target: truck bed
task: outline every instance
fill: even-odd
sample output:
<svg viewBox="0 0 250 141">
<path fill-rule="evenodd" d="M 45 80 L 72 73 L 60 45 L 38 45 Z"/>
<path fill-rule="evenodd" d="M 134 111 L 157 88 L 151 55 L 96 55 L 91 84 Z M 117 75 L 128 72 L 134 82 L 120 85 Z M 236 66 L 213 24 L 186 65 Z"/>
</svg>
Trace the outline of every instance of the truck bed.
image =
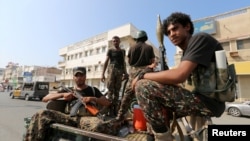
<svg viewBox="0 0 250 141">
<path fill-rule="evenodd" d="M 73 127 L 64 125 L 62 124 L 55 123 L 51 125 L 52 130 L 53 129 L 51 133 L 52 133 L 48 140 L 49 141 L 144 141 L 151 138 L 152 141 L 153 141 L 153 137 L 149 136 L 148 134 L 138 133 L 128 134 L 127 136 L 123 137 L 114 136 L 95 132 L 87 131 Z"/>
</svg>

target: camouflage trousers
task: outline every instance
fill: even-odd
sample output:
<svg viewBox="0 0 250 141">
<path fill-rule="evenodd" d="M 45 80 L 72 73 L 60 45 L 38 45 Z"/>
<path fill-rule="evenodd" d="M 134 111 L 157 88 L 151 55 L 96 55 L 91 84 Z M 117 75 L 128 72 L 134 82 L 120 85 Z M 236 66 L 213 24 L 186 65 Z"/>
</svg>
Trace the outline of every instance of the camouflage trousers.
<svg viewBox="0 0 250 141">
<path fill-rule="evenodd" d="M 70 126 L 75 127 L 89 131 L 91 131 L 103 133 L 112 134 L 112 132 L 117 132 L 110 129 L 107 130 L 107 127 L 104 127 L 100 126 L 103 121 L 102 121 L 96 117 L 87 116 L 85 117 L 71 117 L 68 115 L 57 111 L 51 110 L 43 110 L 36 113 L 36 114 L 32 116 L 30 123 L 27 129 L 25 137 L 25 141 L 44 141 L 45 137 L 49 137 L 50 127 L 50 125 L 54 123 L 58 123 Z"/>
<path fill-rule="evenodd" d="M 129 77 L 129 79 L 126 86 L 125 93 L 122 99 L 119 111 L 118 112 L 118 118 L 124 117 L 124 116 L 128 111 L 129 107 L 131 106 L 131 102 L 136 98 L 135 95 L 134 91 L 132 89 L 131 85 L 133 80 L 140 72 L 146 68 L 146 66 L 142 67 L 131 67 Z"/>
<path fill-rule="evenodd" d="M 123 72 L 124 74 L 124 69 L 121 69 L 115 68 L 113 64 L 110 64 L 108 68 L 108 74 L 109 74 L 107 79 L 108 97 L 109 100 L 112 101 L 113 105 L 118 105 L 119 94 L 122 82 Z"/>
<path fill-rule="evenodd" d="M 165 85 L 149 80 L 143 79 L 139 81 L 138 81 L 136 85 L 135 89 L 137 100 L 144 113 L 145 117 L 149 123 L 149 124 L 158 125 L 162 125 L 166 124 L 166 120 L 164 120 L 169 118 L 167 117 L 166 116 L 166 110 L 170 110 L 175 113 L 176 117 L 182 117 L 190 115 L 205 116 L 213 116 L 212 112 L 208 109 L 196 95 L 192 93 L 188 90 L 183 88 L 183 87 L 171 85 Z"/>
</svg>

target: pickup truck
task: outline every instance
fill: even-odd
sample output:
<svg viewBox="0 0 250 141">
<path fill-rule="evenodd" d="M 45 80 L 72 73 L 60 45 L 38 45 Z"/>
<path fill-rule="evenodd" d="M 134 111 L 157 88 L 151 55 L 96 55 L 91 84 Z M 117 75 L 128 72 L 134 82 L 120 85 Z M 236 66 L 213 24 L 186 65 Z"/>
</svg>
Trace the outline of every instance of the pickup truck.
<svg viewBox="0 0 250 141">
<path fill-rule="evenodd" d="M 90 131 L 85 130 L 74 127 L 73 127 L 58 123 L 55 123 L 51 124 L 49 129 L 49 135 L 44 139 L 47 141 L 144 141 L 150 138 L 153 141 L 153 137 L 149 135 L 146 131 L 137 131 L 139 132 L 134 131 L 133 133 L 129 133 L 128 126 L 130 125 L 126 124 L 122 126 L 127 128 L 126 134 L 122 136 L 119 134 L 115 135 L 117 136 Z M 64 112 L 65 108 L 64 108 L 67 102 L 62 99 L 57 99 L 59 100 L 54 100 L 49 102 L 46 107 L 46 109 L 54 110 L 62 112 Z M 26 117 L 28 118 L 24 118 L 25 124 L 25 128 L 29 128 L 28 127 L 30 123 L 31 117 Z M 25 140 L 25 134 L 24 132 L 23 141 Z M 120 129 L 121 128 L 117 129 L 120 130 Z M 131 120 L 133 119 L 128 119 Z"/>
<path fill-rule="evenodd" d="M 31 99 L 38 98 L 40 100 L 49 93 L 49 82 L 45 82 L 35 81 L 37 82 L 25 83 L 20 87 L 22 88 L 18 88 L 11 91 L 9 95 L 12 99 L 17 98 L 21 98 L 26 100 L 27 101 Z"/>
<path fill-rule="evenodd" d="M 125 136 L 120 136 L 119 131 L 116 136 L 95 132 L 85 130 L 69 126 L 59 123 L 54 123 L 50 125 L 49 132 L 49 136 L 47 136 L 45 140 L 48 141 L 154 141 L 154 138 L 151 133 L 149 129 L 149 131 L 140 131 L 130 130 L 131 125 L 127 124 L 122 125 L 122 127 L 116 130 L 123 131 L 121 130 L 123 127 L 127 128 L 125 132 Z M 171 123 L 172 132 L 176 141 L 193 141 L 191 140 L 207 141 L 207 129 L 207 125 L 212 124 L 211 118 L 208 118 L 205 124 L 206 126 L 203 126 L 196 129 L 192 127 L 186 117 L 182 117 L 184 118 L 174 118 Z M 48 103 L 47 104 L 46 109 L 54 110 L 62 112 L 65 112 L 65 107 L 67 102 L 62 99 L 57 99 L 59 100 L 53 100 Z M 25 128 L 27 128 L 30 123 L 31 117 L 28 117 L 24 119 L 25 123 Z M 130 114 L 130 118 L 127 123 L 129 123 L 129 120 L 133 119 L 133 114 L 134 114 L 131 109 L 129 110 Z M 131 108 L 135 106 L 131 106 L 137 103 L 134 100 L 131 104 L 130 108 Z"/>
<path fill-rule="evenodd" d="M 49 132 L 49 136 L 47 136 L 45 140 L 48 141 L 154 141 L 154 138 L 150 132 L 146 131 L 138 131 L 130 132 L 130 130 L 127 130 L 125 136 L 120 136 L 119 133 L 115 136 L 113 135 L 109 135 L 101 133 L 89 131 L 73 127 L 58 123 L 54 123 L 50 125 Z M 172 120 L 171 126 L 173 134 L 174 137 L 176 141 L 193 141 L 191 140 L 207 141 L 207 126 L 212 124 L 211 118 L 207 118 L 207 123 L 205 123 L 206 126 L 202 126 L 201 128 L 195 129 L 190 126 L 190 124 L 188 120 L 184 117 L 183 118 L 179 118 L 173 121 Z M 56 101 L 52 101 L 47 104 L 46 109 L 55 110 L 63 112 L 66 103 L 62 100 L 54 100 Z M 28 117 L 24 119 L 25 123 L 25 128 L 27 128 L 30 123 L 31 117 Z M 122 127 L 131 127 L 128 125 L 124 125 Z M 121 132 L 121 128 L 117 129 Z M 131 116 L 133 117 L 133 113 L 131 113 L 132 115 Z M 129 129 L 131 128 L 126 128 Z"/>
</svg>

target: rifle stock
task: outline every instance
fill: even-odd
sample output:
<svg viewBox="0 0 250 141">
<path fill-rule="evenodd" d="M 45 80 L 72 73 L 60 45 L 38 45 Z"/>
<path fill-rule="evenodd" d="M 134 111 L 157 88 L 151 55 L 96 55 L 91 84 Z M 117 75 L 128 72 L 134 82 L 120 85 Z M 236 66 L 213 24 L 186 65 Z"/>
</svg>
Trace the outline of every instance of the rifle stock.
<svg viewBox="0 0 250 141">
<path fill-rule="evenodd" d="M 88 104 L 86 104 L 85 107 L 92 115 L 96 116 L 99 112 L 99 111 L 95 106 Z"/>
</svg>

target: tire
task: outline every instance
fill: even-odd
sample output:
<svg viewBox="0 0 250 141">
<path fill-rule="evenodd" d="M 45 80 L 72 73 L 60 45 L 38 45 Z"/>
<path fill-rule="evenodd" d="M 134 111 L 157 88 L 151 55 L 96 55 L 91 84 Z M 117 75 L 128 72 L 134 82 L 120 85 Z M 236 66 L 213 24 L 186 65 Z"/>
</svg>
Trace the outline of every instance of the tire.
<svg viewBox="0 0 250 141">
<path fill-rule="evenodd" d="M 11 99 L 14 99 L 15 98 L 12 92 L 10 95 Z"/>
<path fill-rule="evenodd" d="M 30 100 L 28 99 L 30 99 L 28 94 L 25 95 L 25 100 L 28 101 Z"/>
<path fill-rule="evenodd" d="M 241 113 L 239 109 L 234 107 L 231 107 L 228 112 L 229 112 L 229 114 L 235 117 L 240 117 L 241 115 Z"/>
</svg>

